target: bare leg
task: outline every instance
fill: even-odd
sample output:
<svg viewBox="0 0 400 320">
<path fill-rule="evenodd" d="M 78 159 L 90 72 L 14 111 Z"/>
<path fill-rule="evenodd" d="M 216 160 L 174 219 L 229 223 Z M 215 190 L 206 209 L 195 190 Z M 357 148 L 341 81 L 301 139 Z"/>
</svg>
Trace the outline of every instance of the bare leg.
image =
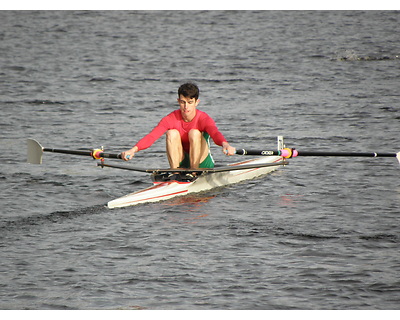
<svg viewBox="0 0 400 320">
<path fill-rule="evenodd" d="M 168 159 L 170 166 L 170 168 L 175 169 L 173 168 L 178 168 L 180 164 L 184 157 L 184 155 L 180 134 L 178 130 L 172 129 L 173 130 L 168 130 L 166 134 L 166 146 Z"/>
<path fill-rule="evenodd" d="M 196 129 L 192 129 L 189 133 L 190 151 L 190 165 L 192 169 L 198 169 L 201 162 L 205 160 L 205 159 L 208 155 L 209 151 L 209 148 L 207 143 L 203 136 L 202 132 Z"/>
</svg>

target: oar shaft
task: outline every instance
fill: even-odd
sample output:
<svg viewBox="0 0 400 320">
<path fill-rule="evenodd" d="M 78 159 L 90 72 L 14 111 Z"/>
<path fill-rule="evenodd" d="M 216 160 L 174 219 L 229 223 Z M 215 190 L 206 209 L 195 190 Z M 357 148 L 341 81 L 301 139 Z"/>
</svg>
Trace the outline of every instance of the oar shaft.
<svg viewBox="0 0 400 320">
<path fill-rule="evenodd" d="M 77 155 L 88 156 L 92 156 L 93 158 L 94 154 L 98 158 L 108 158 L 121 159 L 121 155 L 119 154 L 100 152 L 95 153 L 95 151 L 89 151 L 71 150 L 59 149 L 47 148 L 43 148 L 43 152 L 48 152 L 59 153 Z"/>
<path fill-rule="evenodd" d="M 341 157 L 395 157 L 398 155 L 395 153 L 385 153 L 363 152 L 337 152 L 305 151 L 300 151 L 293 149 L 286 148 L 281 150 L 275 150 L 271 151 L 267 150 L 250 150 L 242 149 L 236 151 L 236 154 L 243 155 L 250 155 L 273 156 L 282 156 L 286 158 L 301 156 L 318 156 Z"/>
<path fill-rule="evenodd" d="M 298 156 L 322 156 L 343 157 L 396 157 L 396 153 L 383 153 L 363 152 L 323 152 L 303 151 L 296 151 L 298 152 Z"/>
</svg>

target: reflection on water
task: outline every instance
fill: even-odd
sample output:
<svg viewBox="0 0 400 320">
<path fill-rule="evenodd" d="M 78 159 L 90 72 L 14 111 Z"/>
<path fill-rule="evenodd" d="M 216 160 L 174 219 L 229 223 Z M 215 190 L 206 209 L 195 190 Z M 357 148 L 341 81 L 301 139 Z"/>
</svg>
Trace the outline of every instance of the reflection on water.
<svg viewBox="0 0 400 320">
<path fill-rule="evenodd" d="M 202 206 L 210 200 L 216 197 L 216 195 L 211 195 L 193 194 L 195 195 L 191 195 L 175 198 L 166 202 L 163 202 L 163 205 L 167 206 L 171 206 L 184 205 L 188 206 L 188 211 L 193 211 L 193 208 L 197 208 Z"/>
<path fill-rule="evenodd" d="M 303 196 L 304 195 L 289 194 L 285 194 L 281 196 L 280 195 L 278 204 L 279 206 L 288 207 L 295 207 L 297 206 L 297 202 L 299 202 Z"/>
<path fill-rule="evenodd" d="M 168 215 L 168 219 L 179 220 L 185 223 L 196 223 L 200 220 L 208 216 L 210 211 L 204 208 L 209 202 L 209 201 L 217 196 L 216 194 L 212 195 L 201 194 L 196 194 L 179 197 L 166 201 L 160 202 L 159 204 L 162 211 Z"/>
</svg>

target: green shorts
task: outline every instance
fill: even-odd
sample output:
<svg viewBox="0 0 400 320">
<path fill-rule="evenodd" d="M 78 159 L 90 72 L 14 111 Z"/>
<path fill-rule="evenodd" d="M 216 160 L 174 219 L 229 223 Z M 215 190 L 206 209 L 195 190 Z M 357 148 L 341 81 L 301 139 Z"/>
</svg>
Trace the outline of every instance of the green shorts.
<svg viewBox="0 0 400 320">
<path fill-rule="evenodd" d="M 199 168 L 214 168 L 215 162 L 210 152 L 205 159 L 200 163 Z M 190 159 L 189 154 L 188 154 L 185 152 L 184 158 L 180 165 L 181 168 L 190 168 Z M 210 147 L 210 145 L 209 141 L 210 137 L 208 133 L 204 131 L 203 136 L 207 142 L 209 147 Z"/>
<path fill-rule="evenodd" d="M 208 155 L 203 162 L 200 163 L 199 168 L 214 168 L 214 161 L 210 153 Z M 183 160 L 180 164 L 180 167 L 183 168 L 190 168 L 190 159 L 189 154 L 185 153 L 185 156 Z"/>
</svg>

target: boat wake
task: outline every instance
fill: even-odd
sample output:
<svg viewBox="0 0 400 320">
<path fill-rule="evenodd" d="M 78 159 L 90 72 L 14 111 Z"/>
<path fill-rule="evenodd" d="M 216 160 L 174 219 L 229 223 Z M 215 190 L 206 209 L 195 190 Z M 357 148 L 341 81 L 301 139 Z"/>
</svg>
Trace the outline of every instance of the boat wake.
<svg viewBox="0 0 400 320">
<path fill-rule="evenodd" d="M 7 233 L 13 232 L 17 229 L 18 230 L 29 230 L 33 227 L 38 226 L 49 223 L 60 223 L 66 220 L 73 219 L 80 216 L 85 215 L 89 215 L 98 214 L 104 211 L 106 205 L 95 205 L 97 206 L 87 207 L 71 211 L 56 211 L 48 214 L 40 215 L 35 215 L 27 217 L 24 217 L 13 220 L 8 220 L 3 222 L 0 226 L 0 239 L 6 236 Z"/>
</svg>

